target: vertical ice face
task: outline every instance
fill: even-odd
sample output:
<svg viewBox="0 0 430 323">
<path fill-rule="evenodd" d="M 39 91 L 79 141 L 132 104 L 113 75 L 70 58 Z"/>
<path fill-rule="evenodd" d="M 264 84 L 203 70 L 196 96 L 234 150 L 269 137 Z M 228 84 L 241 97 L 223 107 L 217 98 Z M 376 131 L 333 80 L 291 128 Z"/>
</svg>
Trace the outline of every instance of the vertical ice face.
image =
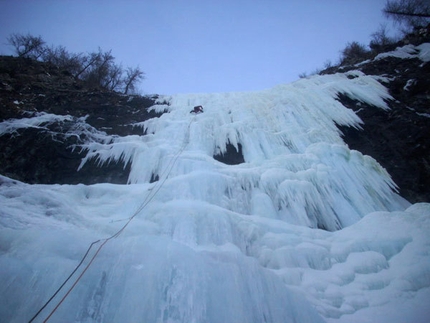
<svg viewBox="0 0 430 323">
<path fill-rule="evenodd" d="M 317 76 L 258 92 L 175 95 L 159 99 L 170 104 L 153 107 L 169 111 L 158 118 L 151 119 L 140 124 L 147 135 L 114 138 L 110 144 L 88 144 L 88 158 L 97 158 L 101 163 L 121 159 L 132 163 L 129 183 L 144 183 L 169 177 L 163 189 L 168 192 L 164 199 L 175 199 L 184 198 L 201 200 L 238 212 L 278 218 L 289 223 L 334 230 L 350 225 L 369 212 L 380 210 L 399 210 L 407 205 L 394 193 L 395 185 L 382 167 L 371 158 L 350 150 L 343 142 L 336 125 L 360 126 L 360 120 L 354 112 L 341 105 L 336 96 L 341 93 L 374 106 L 375 109 L 388 109 L 384 100 L 391 98 L 385 88 L 373 78 L 356 71 L 345 74 Z M 226 154 L 235 153 L 240 164 L 231 166 L 217 161 L 214 157 Z M 197 115 L 189 114 L 190 109 L 195 105 L 204 105 L 205 112 Z M 265 201 L 265 208 L 258 207 L 252 199 L 256 196 Z"/>
</svg>

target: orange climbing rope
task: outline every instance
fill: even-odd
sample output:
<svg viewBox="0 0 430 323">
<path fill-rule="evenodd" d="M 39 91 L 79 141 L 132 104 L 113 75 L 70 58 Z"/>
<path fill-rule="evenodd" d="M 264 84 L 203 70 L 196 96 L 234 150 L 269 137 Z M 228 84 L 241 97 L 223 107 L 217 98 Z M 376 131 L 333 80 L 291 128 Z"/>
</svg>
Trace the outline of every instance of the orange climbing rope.
<svg viewBox="0 0 430 323">
<path fill-rule="evenodd" d="M 167 166 L 162 176 L 163 180 L 159 181 L 156 185 L 150 192 L 140 206 L 121 228 L 115 233 L 108 238 L 96 240 L 91 243 L 86 252 L 79 263 L 63 283 L 49 299 L 29 321 L 29 323 L 33 322 L 57 295 L 66 284 L 74 275 L 84 262 L 93 246 L 98 243 L 102 242 L 88 263 L 74 282 L 61 299 L 52 310 L 43 322 L 47 322 L 61 305 L 78 283 L 82 277 L 92 264 L 94 260 L 107 242 L 119 236 L 136 216 L 148 205 L 163 186 L 177 160 L 189 143 L 190 129 L 191 125 L 195 118 L 194 116 L 189 123 L 187 129 L 183 144 Z"/>
</svg>

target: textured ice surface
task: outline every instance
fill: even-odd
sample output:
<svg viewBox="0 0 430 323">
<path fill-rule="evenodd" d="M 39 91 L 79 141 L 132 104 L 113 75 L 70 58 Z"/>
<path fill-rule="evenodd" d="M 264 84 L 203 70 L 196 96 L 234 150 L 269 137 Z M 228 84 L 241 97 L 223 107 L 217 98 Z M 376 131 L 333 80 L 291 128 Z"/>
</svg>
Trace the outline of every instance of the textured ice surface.
<svg viewBox="0 0 430 323">
<path fill-rule="evenodd" d="M 160 117 L 137 125 L 148 133 L 144 136 L 111 137 L 95 132 L 97 142 L 84 145 L 89 152 L 88 158 L 98 158 L 100 163 L 121 159 L 132 163 L 129 185 L 29 185 L 0 177 L 0 317 L 6 322 L 24 322 L 30 320 L 79 263 L 91 243 L 98 240 L 77 272 L 34 322 L 41 322 L 48 317 L 104 242 L 128 223 L 120 235 L 107 241 L 76 285 L 49 318 L 50 322 L 412 322 L 427 322 L 430 291 L 430 204 L 411 205 L 395 193 L 395 185 L 386 172 L 374 159 L 349 149 L 342 140 L 335 124 L 360 127 L 360 119 L 336 100 L 337 93 L 343 93 L 382 109 L 388 109 L 384 101 L 389 98 L 387 90 L 374 79 L 357 72 L 345 74 L 313 77 L 266 91 L 247 93 L 194 94 L 163 97 L 170 105 L 155 108 L 169 111 Z M 225 152 L 228 142 L 234 146 L 242 145 L 245 163 L 232 166 L 223 164 L 213 159 L 214 154 Z M 188 113 L 197 104 L 204 105 L 205 113 L 193 116 Z M 0 125 L 9 132 L 23 125 L 10 122 Z M 37 120 L 27 120 L 28 127 L 40 125 Z M 157 174 L 160 180 L 149 183 Z M 55 120 L 59 116 L 44 115 Z"/>
</svg>

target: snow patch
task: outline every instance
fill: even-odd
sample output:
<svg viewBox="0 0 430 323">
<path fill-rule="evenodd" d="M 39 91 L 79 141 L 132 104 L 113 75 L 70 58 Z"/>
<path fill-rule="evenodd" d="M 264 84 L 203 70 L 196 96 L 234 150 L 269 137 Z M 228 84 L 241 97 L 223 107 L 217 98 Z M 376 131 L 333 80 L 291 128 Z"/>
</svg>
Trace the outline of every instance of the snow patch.
<svg viewBox="0 0 430 323">
<path fill-rule="evenodd" d="M 419 58 L 421 61 L 426 62 L 430 61 L 430 43 L 424 43 L 418 46 L 410 45 L 404 45 L 406 46 L 396 48 L 394 51 L 378 54 L 375 58 L 375 60 L 383 59 L 387 57 L 394 57 L 402 59 L 406 59 Z"/>
</svg>

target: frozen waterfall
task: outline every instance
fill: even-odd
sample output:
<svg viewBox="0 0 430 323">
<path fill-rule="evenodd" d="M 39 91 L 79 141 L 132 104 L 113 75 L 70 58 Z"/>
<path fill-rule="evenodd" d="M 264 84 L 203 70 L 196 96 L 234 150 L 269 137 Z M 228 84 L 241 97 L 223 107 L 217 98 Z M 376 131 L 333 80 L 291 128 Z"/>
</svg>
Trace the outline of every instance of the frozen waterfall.
<svg viewBox="0 0 430 323">
<path fill-rule="evenodd" d="M 335 98 L 341 93 L 379 109 L 389 109 L 385 101 L 391 98 L 385 87 L 372 77 L 354 71 L 350 73 L 312 77 L 259 92 L 200 94 L 164 96 L 153 109 L 166 112 L 160 116 L 134 125 L 142 129 L 142 135 L 119 137 L 100 132 L 90 134 L 95 140 L 83 146 L 89 152 L 82 165 L 94 157 L 100 164 L 121 160 L 132 165 L 128 185 L 30 185 L 0 177 L 0 318 L 6 322 L 27 322 L 41 309 L 34 322 L 177 322 L 233 322 L 349 322 L 426 322 L 430 314 L 428 303 L 430 296 L 430 204 L 411 205 L 396 193 L 396 187 L 389 175 L 374 159 L 346 147 L 336 125 L 360 127 L 361 121 L 354 112 L 342 106 Z M 57 120 L 68 116 L 44 115 L 15 122 L 0 123 L 0 132 L 11 132 L 20 127 L 36 126 L 50 118 Z M 242 155 L 243 163 L 228 165 L 213 158 L 227 152 L 229 146 Z M 82 265 L 46 307 L 42 307 L 83 259 Z M 194 105 L 204 105 L 205 112 L 197 115 L 189 114 Z M 94 241 L 87 258 L 82 257 Z"/>
</svg>

